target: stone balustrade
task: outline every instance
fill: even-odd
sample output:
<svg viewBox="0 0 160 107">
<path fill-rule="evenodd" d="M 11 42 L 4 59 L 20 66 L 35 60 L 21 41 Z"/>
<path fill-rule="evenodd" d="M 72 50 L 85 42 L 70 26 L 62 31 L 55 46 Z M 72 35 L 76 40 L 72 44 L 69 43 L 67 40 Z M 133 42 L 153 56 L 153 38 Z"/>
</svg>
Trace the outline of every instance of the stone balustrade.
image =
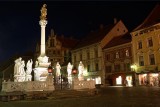
<svg viewBox="0 0 160 107">
<path fill-rule="evenodd" d="M 21 91 L 27 91 L 25 92 L 32 91 L 53 91 L 54 90 L 54 85 L 52 85 L 53 87 L 51 87 L 49 83 L 46 81 L 27 81 L 25 82 L 3 82 L 2 85 L 2 91 L 5 92 Z"/>
<path fill-rule="evenodd" d="M 74 81 L 72 83 L 72 89 L 76 89 L 74 90 L 81 89 L 94 89 L 95 87 L 95 81 L 94 80 L 84 81 L 86 80 L 80 81 L 78 79 L 74 79 Z"/>
</svg>

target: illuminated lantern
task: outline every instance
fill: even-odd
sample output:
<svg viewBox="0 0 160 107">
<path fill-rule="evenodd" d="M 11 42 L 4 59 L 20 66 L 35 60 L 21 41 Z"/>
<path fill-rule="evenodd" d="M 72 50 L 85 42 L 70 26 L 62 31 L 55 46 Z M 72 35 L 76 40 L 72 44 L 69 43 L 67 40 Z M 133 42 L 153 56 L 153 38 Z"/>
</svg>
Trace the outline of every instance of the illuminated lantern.
<svg viewBox="0 0 160 107">
<path fill-rule="evenodd" d="M 48 68 L 48 73 L 52 73 L 53 71 L 52 66 L 51 68 L 51 64 Z"/>
</svg>

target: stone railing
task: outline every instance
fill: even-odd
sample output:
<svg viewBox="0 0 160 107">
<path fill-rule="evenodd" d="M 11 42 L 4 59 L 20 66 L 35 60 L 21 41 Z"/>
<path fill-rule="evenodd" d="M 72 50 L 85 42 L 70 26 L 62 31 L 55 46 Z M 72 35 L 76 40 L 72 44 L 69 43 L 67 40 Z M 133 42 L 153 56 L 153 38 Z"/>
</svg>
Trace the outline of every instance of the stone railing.
<svg viewBox="0 0 160 107">
<path fill-rule="evenodd" d="M 54 87 L 52 84 L 53 87 L 51 87 L 50 83 L 49 85 L 47 81 L 29 81 L 27 82 L 3 82 L 2 85 L 2 91 L 5 92 L 21 91 L 27 91 L 25 92 L 30 91 L 49 91 L 47 90 L 52 91 L 54 90 Z"/>
<path fill-rule="evenodd" d="M 95 81 L 94 80 L 84 81 L 86 80 L 80 81 L 78 79 L 74 79 L 74 81 L 72 83 L 72 89 L 94 89 L 95 87 Z"/>
</svg>

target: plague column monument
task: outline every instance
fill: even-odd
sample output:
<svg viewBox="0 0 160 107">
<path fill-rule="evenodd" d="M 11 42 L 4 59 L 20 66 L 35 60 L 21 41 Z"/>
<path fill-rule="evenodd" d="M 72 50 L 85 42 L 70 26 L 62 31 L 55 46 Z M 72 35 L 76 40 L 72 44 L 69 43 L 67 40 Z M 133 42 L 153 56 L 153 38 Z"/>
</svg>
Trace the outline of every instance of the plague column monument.
<svg viewBox="0 0 160 107">
<path fill-rule="evenodd" d="M 46 81 L 47 76 L 48 74 L 48 69 L 47 71 L 48 66 L 52 63 L 48 62 L 48 58 L 45 53 L 45 28 L 47 24 L 46 15 L 47 17 L 47 11 L 46 6 L 48 5 L 44 4 L 40 11 L 41 11 L 41 14 L 39 23 L 41 27 L 41 44 L 40 55 L 37 59 L 39 60 L 37 61 L 36 62 L 36 68 L 34 70 L 34 80 L 37 81 Z"/>
</svg>

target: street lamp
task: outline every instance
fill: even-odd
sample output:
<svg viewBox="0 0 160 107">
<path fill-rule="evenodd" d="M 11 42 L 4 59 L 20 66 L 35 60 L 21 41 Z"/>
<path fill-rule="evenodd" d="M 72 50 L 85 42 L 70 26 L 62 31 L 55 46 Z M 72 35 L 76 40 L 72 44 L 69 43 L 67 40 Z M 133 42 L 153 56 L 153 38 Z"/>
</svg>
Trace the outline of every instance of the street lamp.
<svg viewBox="0 0 160 107">
<path fill-rule="evenodd" d="M 72 74 L 75 76 L 77 73 L 77 69 L 74 67 L 72 70 Z"/>
<path fill-rule="evenodd" d="M 48 73 L 51 74 L 52 74 L 53 70 L 53 69 L 50 64 L 48 68 Z"/>
<path fill-rule="evenodd" d="M 136 64 L 132 65 L 131 66 L 132 71 L 135 71 L 136 73 L 137 68 Z"/>
</svg>

